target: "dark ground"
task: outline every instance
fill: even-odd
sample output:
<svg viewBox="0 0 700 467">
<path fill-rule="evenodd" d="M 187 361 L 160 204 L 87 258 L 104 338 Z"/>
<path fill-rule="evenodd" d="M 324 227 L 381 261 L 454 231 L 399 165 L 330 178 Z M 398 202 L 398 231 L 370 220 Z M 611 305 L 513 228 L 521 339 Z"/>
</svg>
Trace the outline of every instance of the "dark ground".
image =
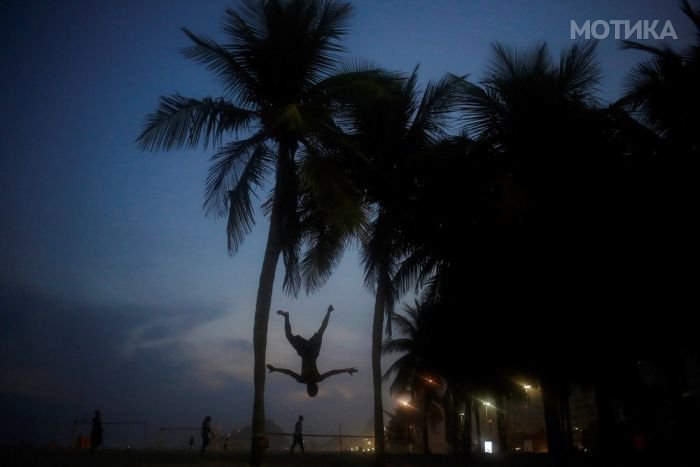
<svg viewBox="0 0 700 467">
<path fill-rule="evenodd" d="M 247 467 L 247 452 L 211 452 L 202 457 L 198 452 L 171 450 L 101 450 L 92 455 L 88 452 L 70 449 L 3 448 L 0 451 L 0 465 L 7 467 L 161 467 L 171 466 L 176 467 L 196 466 L 219 467 Z M 507 457 L 494 456 L 476 457 L 467 462 L 463 460 L 447 456 L 399 455 L 387 456 L 386 467 L 440 466 L 447 467 L 465 466 L 482 467 L 553 467 L 552 459 L 545 455 L 533 455 L 521 454 Z M 290 455 L 286 453 L 270 453 L 266 457 L 264 466 L 365 467 L 373 466 L 373 457 L 367 454 L 311 453 Z M 640 456 L 612 461 L 595 463 L 590 458 L 572 459 L 564 465 L 574 467 L 596 467 L 657 466 L 662 467 L 700 465 L 698 460 L 664 458 L 660 459 L 647 456 Z"/>
</svg>

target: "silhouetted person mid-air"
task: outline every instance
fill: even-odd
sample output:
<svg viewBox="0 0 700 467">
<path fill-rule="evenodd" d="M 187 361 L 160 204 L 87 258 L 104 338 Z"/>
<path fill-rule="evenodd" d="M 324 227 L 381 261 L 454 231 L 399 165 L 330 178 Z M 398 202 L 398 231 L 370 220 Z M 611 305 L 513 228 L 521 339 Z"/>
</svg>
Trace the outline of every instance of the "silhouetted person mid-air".
<svg viewBox="0 0 700 467">
<path fill-rule="evenodd" d="M 210 440 L 209 436 L 210 434 L 215 436 L 211 428 L 210 422 L 212 417 L 208 416 L 203 420 L 201 433 L 202 441 L 202 446 L 200 450 L 200 454 L 204 454 L 206 447 L 210 444 Z"/>
<path fill-rule="evenodd" d="M 95 414 L 92 420 L 91 441 L 91 445 L 90 452 L 93 453 L 98 447 L 102 445 L 103 439 L 103 432 L 101 418 L 101 414 L 99 410 L 95 410 Z"/>
<path fill-rule="evenodd" d="M 299 415 L 297 422 L 295 423 L 295 427 L 293 437 L 293 442 L 290 449 L 290 454 L 294 452 L 295 447 L 298 443 L 302 454 L 304 453 L 304 444 L 302 431 L 302 423 L 304 419 L 303 415 Z"/>
<path fill-rule="evenodd" d="M 359 370 L 355 368 L 336 369 L 320 374 L 316 365 L 316 361 L 319 355 L 322 341 L 323 334 L 328 324 L 330 314 L 333 310 L 333 306 L 329 305 L 327 312 L 318 331 L 308 340 L 298 335 L 293 335 L 289 318 L 289 313 L 279 309 L 277 313 L 285 318 L 285 334 L 292 347 L 296 350 L 302 361 L 301 376 L 290 369 L 276 368 L 269 364 L 267 366 L 270 372 L 280 372 L 290 376 L 300 383 L 307 385 L 307 392 L 310 397 L 314 397 L 318 391 L 317 383 L 331 376 L 343 373 L 348 373 L 351 375 Z"/>
</svg>

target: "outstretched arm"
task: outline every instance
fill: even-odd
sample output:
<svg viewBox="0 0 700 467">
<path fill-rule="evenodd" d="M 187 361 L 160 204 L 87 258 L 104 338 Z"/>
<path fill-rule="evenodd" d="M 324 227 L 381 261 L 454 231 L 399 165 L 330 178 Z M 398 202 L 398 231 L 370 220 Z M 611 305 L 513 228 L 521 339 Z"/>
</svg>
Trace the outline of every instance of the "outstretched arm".
<svg viewBox="0 0 700 467">
<path fill-rule="evenodd" d="M 291 370 L 283 368 L 276 368 L 269 364 L 266 365 L 269 371 L 269 373 L 275 372 L 279 372 L 287 375 L 290 376 L 300 383 L 305 384 L 300 375 Z"/>
<path fill-rule="evenodd" d="M 353 367 L 352 368 L 338 369 L 332 370 L 324 373 L 320 375 L 318 382 L 319 380 L 319 382 L 327 378 L 335 375 L 344 373 L 348 373 L 352 376 L 354 373 L 358 371 L 357 368 Z"/>
</svg>

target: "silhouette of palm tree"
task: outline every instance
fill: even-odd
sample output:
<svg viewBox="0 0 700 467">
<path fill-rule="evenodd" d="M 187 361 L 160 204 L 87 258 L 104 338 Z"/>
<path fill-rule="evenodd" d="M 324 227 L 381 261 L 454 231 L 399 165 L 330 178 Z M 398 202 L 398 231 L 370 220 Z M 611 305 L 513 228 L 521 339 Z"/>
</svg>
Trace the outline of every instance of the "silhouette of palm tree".
<svg viewBox="0 0 700 467">
<path fill-rule="evenodd" d="M 382 345 L 382 354 L 401 353 L 402 355 L 389 367 L 384 375 L 384 380 L 388 380 L 394 375 L 390 388 L 391 393 L 399 395 L 408 394 L 412 401 L 419 401 L 417 409 L 421 411 L 423 444 L 426 453 L 430 453 L 429 444 L 429 426 L 442 418 L 440 402 L 444 387 L 441 379 L 430 365 L 428 354 L 431 338 L 422 324 L 425 318 L 425 314 L 430 312 L 424 305 L 416 301 L 414 306 L 405 305 L 403 314 L 392 313 L 392 323 L 402 337 L 389 339 Z"/>
<path fill-rule="evenodd" d="M 208 215 L 227 216 L 228 249 L 234 255 L 256 221 L 251 196 L 264 186 L 266 177 L 274 176 L 274 187 L 264 206 L 270 222 L 256 302 L 254 330 L 254 387 L 252 465 L 259 465 L 262 460 L 262 434 L 264 430 L 264 407 L 265 357 L 270 304 L 278 258 L 283 255 L 285 265 L 284 290 L 295 295 L 302 286 L 300 268 L 307 274 L 307 291 L 321 285 L 337 261 L 338 245 L 348 238 L 337 218 L 339 211 L 330 209 L 323 188 L 311 182 L 312 171 L 301 177 L 298 156 L 318 151 L 321 132 L 327 139 L 338 132 L 331 116 L 333 94 L 345 90 L 368 72 L 357 67 L 344 75 L 335 73 L 341 47 L 338 41 L 345 33 L 351 7 L 348 3 L 331 0 L 270 0 L 262 1 L 244 0 L 238 10 L 226 9 L 223 26 L 228 41 L 222 44 L 183 29 L 194 45 L 184 50 L 184 56 L 204 65 L 220 79 L 226 97 L 197 99 L 184 97 L 178 94 L 162 97 L 156 112 L 148 116 L 144 128 L 137 141 L 141 148 L 148 150 L 166 150 L 213 145 L 220 146 L 213 157 L 206 185 L 205 209 Z M 300 263 L 300 245 L 316 241 L 318 246 Z M 334 228 L 326 229 L 328 216 L 336 218 Z M 238 138 L 221 146 L 223 137 L 233 135 Z M 348 215 L 359 221 L 357 213 Z M 308 188 L 319 188 L 314 194 Z"/>
<path fill-rule="evenodd" d="M 662 139 L 654 158 L 649 163 L 649 168 L 640 181 L 645 203 L 649 206 L 644 213 L 646 217 L 654 220 L 654 230 L 658 232 L 668 231 L 689 232 L 693 227 L 686 214 L 693 209 L 694 189 L 696 183 L 694 179 L 694 161 L 700 154 L 700 138 L 697 133 L 700 126 L 700 89 L 697 84 L 700 80 L 700 9 L 693 9 L 688 1 L 683 0 L 681 10 L 694 24 L 697 32 L 695 43 L 681 51 L 675 51 L 668 45 L 659 47 L 628 41 L 624 42 L 624 48 L 645 51 L 651 56 L 637 65 L 627 76 L 625 93 L 618 103 L 655 132 Z M 694 235 L 688 234 L 672 241 L 677 245 L 690 246 Z"/>
<path fill-rule="evenodd" d="M 384 451 L 382 398 L 381 346 L 385 313 L 391 320 L 391 312 L 399 294 L 392 281 L 397 268 L 404 254 L 397 229 L 398 219 L 410 217 L 408 201 L 415 191 L 415 161 L 436 146 L 447 134 L 451 120 L 460 103 L 459 96 L 465 84 L 462 78 L 449 75 L 436 82 L 428 82 L 421 97 L 416 69 L 410 76 L 397 80 L 382 94 L 373 99 L 349 99 L 345 104 L 342 125 L 348 136 L 352 169 L 357 185 L 364 192 L 366 206 L 372 210 L 373 217 L 361 233 L 361 253 L 365 274 L 365 285 L 375 292 L 372 340 L 372 361 L 374 397 L 375 446 L 378 459 L 382 457 Z M 391 330 L 390 321 L 386 329 Z"/>
<path fill-rule="evenodd" d="M 480 85 L 470 84 L 466 101 L 467 119 L 471 130 L 494 148 L 503 170 L 495 186 L 501 205 L 513 207 L 512 225 L 521 225 L 540 249 L 541 262 L 559 261 L 559 246 L 591 229 L 589 225 L 598 225 L 600 200 L 604 200 L 608 181 L 603 167 L 610 168 L 609 150 L 604 149 L 607 135 L 606 114 L 599 109 L 596 93 L 600 80 L 600 71 L 596 62 L 595 42 L 574 45 L 561 53 L 558 63 L 553 61 L 545 43 L 523 53 L 500 44 L 494 45 L 491 61 Z M 556 456 L 566 449 L 558 407 L 565 392 L 552 360 L 551 367 L 536 361 L 541 373 L 550 451 Z M 549 336 L 549 345 L 543 345 L 543 350 L 551 350 L 555 336 Z M 513 265 L 513 259 L 499 253 Z M 525 250 L 532 247 L 523 242 Z"/>
</svg>

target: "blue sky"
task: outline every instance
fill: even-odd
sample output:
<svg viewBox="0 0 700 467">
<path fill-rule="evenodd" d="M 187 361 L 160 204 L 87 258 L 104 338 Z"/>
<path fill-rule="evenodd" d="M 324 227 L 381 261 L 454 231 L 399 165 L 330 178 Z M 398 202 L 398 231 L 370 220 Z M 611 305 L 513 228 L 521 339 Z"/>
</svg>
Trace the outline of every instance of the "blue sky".
<svg viewBox="0 0 700 467">
<path fill-rule="evenodd" d="M 100 406 L 106 419 L 147 418 L 154 423 L 198 424 L 207 413 L 225 428 L 249 424 L 252 394 L 252 315 L 267 225 L 263 216 L 235 258 L 227 255 L 224 220 L 205 218 L 201 206 L 210 150 L 143 153 L 134 144 L 146 114 L 154 109 L 160 95 L 176 92 L 196 97 L 220 95 L 218 85 L 205 69 L 183 58 L 178 51 L 189 44 L 180 27 L 217 38 L 223 10 L 236 2 L 217 0 L 8 1 L 0 18 L 2 122 L 0 141 L 0 265 L 0 371 L 0 407 L 11 416 L 69 420 L 76 415 L 87 417 Z M 547 40 L 554 55 L 570 44 L 570 20 L 670 19 L 681 39 L 667 42 L 675 47 L 691 41 L 690 27 L 672 0 L 549 0 L 529 1 L 431 0 L 357 0 L 350 33 L 344 42 L 350 57 L 366 58 L 388 68 L 409 71 L 419 62 L 421 79 L 436 79 L 446 72 L 467 74 L 477 82 L 487 61 L 490 44 L 496 41 L 523 48 Z M 272 307 L 291 310 L 294 330 L 305 336 L 314 333 L 329 302 L 336 308 L 321 351 L 320 370 L 356 365 L 361 371 L 352 377 L 342 374 L 323 383 L 318 398 L 309 400 L 303 387 L 276 373 L 268 378 L 267 416 L 290 430 L 297 413 L 306 413 L 307 430 L 335 432 L 340 422 L 348 432 L 364 432 L 371 415 L 370 345 L 372 297 L 364 289 L 356 255 L 350 251 L 329 284 L 314 296 L 292 300 L 276 289 Z M 624 74 L 642 57 L 638 52 L 619 51 L 619 42 L 609 38 L 599 43 L 599 57 L 605 77 L 599 97 L 610 102 L 620 95 Z M 270 320 L 268 362 L 298 369 L 298 359 L 284 339 L 281 318 L 273 314 Z"/>
</svg>

